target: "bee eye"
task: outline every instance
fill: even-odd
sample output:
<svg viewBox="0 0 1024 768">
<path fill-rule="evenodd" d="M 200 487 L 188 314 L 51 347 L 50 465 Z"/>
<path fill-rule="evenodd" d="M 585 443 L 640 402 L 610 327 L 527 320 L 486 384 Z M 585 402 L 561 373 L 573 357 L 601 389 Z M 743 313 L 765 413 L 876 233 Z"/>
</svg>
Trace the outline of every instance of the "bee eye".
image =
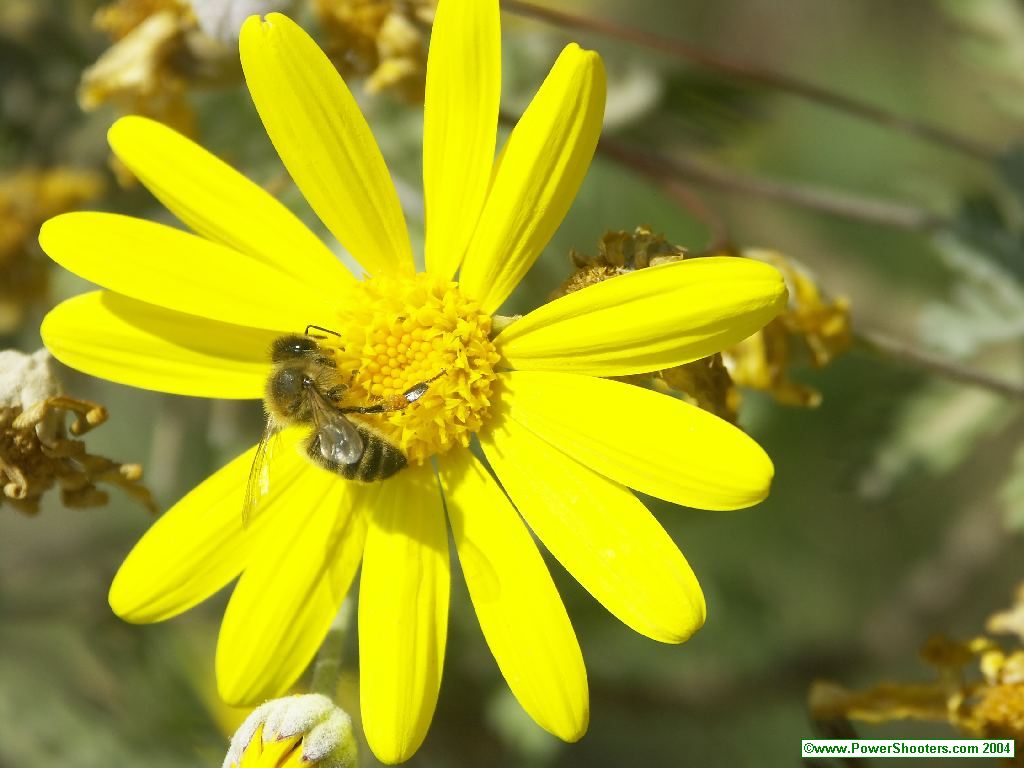
<svg viewBox="0 0 1024 768">
<path fill-rule="evenodd" d="M 270 381 L 271 395 L 276 402 L 283 403 L 293 403 L 302 397 L 305 378 L 301 371 L 289 368 L 285 368 L 275 372 Z"/>
<path fill-rule="evenodd" d="M 272 362 L 281 362 L 303 358 L 309 353 L 319 349 L 316 341 L 310 337 L 293 335 L 280 338 L 274 341 L 271 352 Z"/>
</svg>

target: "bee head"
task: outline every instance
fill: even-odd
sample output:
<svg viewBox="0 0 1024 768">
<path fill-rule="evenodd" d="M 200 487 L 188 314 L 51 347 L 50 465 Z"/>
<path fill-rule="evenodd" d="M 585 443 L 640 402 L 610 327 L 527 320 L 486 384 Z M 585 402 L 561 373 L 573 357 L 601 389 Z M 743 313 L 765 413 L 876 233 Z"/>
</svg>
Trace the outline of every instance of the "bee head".
<svg viewBox="0 0 1024 768">
<path fill-rule="evenodd" d="M 294 334 L 278 338 L 272 343 L 271 356 L 273 362 L 278 363 L 302 359 L 319 349 L 316 340 L 308 336 Z"/>
<path fill-rule="evenodd" d="M 298 418 L 308 406 L 308 399 L 306 395 L 306 388 L 311 380 L 303 369 L 299 367 L 282 367 L 274 371 L 269 380 L 267 390 L 268 398 L 278 410 L 292 418 Z"/>
</svg>

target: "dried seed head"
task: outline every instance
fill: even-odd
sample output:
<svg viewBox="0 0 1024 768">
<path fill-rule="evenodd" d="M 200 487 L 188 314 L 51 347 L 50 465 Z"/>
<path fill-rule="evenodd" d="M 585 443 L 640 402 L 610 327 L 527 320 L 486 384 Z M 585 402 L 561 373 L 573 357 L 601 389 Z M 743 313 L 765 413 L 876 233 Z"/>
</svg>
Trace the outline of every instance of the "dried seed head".
<svg viewBox="0 0 1024 768">
<path fill-rule="evenodd" d="M 2 489 L 1 501 L 29 514 L 37 513 L 41 496 L 55 485 L 60 486 L 62 501 L 66 506 L 80 508 L 104 505 L 108 500 L 106 492 L 97 487 L 98 482 L 120 485 L 128 494 L 155 512 L 156 508 L 149 491 L 140 484 L 143 469 L 137 464 L 119 464 L 106 458 L 88 453 L 84 443 L 67 435 L 80 436 L 107 420 L 107 411 L 97 404 L 60 395 L 60 384 L 51 370 L 49 352 L 42 350 L 31 355 L 9 350 L 0 352 L 0 482 Z M 69 428 L 64 423 L 69 412 L 75 417 Z"/>
</svg>

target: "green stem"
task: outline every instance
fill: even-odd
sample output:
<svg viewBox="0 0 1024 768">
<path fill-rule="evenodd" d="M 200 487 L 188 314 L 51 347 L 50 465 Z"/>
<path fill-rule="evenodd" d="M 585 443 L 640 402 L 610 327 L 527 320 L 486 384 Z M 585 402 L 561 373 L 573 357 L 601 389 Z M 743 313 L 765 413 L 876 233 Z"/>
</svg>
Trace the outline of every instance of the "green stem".
<svg viewBox="0 0 1024 768">
<path fill-rule="evenodd" d="M 350 599 L 346 598 L 332 624 L 318 652 L 314 662 L 311 685 L 311 693 L 322 694 L 334 700 L 341 672 L 344 642 L 351 622 L 352 606 Z"/>
</svg>

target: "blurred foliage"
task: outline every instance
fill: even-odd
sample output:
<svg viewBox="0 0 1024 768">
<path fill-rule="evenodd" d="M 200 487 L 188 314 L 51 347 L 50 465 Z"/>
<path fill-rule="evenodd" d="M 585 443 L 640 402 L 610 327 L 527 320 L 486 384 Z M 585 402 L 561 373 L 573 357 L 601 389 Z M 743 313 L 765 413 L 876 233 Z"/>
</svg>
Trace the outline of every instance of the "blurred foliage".
<svg viewBox="0 0 1024 768">
<path fill-rule="evenodd" d="M 789 409 L 756 392 L 746 397 L 737 418 L 775 458 L 777 477 L 772 497 L 756 509 L 728 514 L 687 510 L 648 500 L 702 579 L 709 606 L 708 625 L 683 647 L 656 645 L 617 623 L 550 561 L 587 658 L 592 696 L 590 733 L 577 745 L 564 745 L 532 725 L 507 692 L 483 642 L 459 574 L 454 574 L 449 648 L 438 713 L 416 766 L 756 766 L 794 762 L 798 740 L 812 734 L 804 697 L 811 679 L 825 676 L 861 688 L 881 679 L 914 680 L 913 650 L 935 631 L 969 637 L 1021 579 L 1018 530 L 1024 519 L 1024 418 L 1015 402 L 856 349 L 822 370 L 798 364 L 793 377 L 823 395 L 818 410 Z M 994 160 L 986 164 L 889 128 L 761 87 L 754 88 L 591 33 L 577 35 L 505 14 L 504 110 L 518 112 L 568 38 L 601 50 L 609 69 L 608 135 L 668 155 L 694 155 L 734 171 L 900 201 L 934 211 L 949 222 L 938 231 L 909 231 L 812 212 L 765 195 L 687 185 L 726 225 L 734 243 L 780 251 L 806 265 L 825 294 L 848 297 L 854 328 L 877 329 L 1005 381 L 1023 381 L 1024 294 L 1021 137 L 1024 122 L 1024 14 L 1016 0 L 898 4 L 884 0 L 676 2 L 666 0 L 550 2 L 550 6 L 597 14 L 802 78 L 993 146 Z M 214 637 L 223 605 L 216 600 L 164 625 L 132 628 L 111 616 L 104 594 L 118 563 L 151 520 L 116 489 L 107 508 L 68 510 L 51 494 L 38 518 L 0 518 L 0 766 L 218 765 L 240 715 L 218 704 L 212 690 Z M 0 172 L 65 165 L 111 177 L 104 134 L 115 114 L 109 105 L 84 115 L 76 100 L 82 73 L 108 50 L 110 39 L 91 25 L 98 0 L 0 0 Z M 116 418 L 90 436 L 90 450 L 140 460 L 163 509 L 258 437 L 258 404 L 205 402 L 141 392 L 65 371 L 60 375 L 75 396 L 117 405 Z M 568 219 L 506 309 L 521 312 L 544 301 L 570 275 L 569 251 L 591 247 L 605 232 L 648 224 L 671 242 L 699 251 L 709 240 L 705 224 L 641 175 L 599 154 Z M 280 181 L 282 171 L 239 79 L 226 78 L 211 89 L 188 89 L 184 97 L 203 143 L 260 183 Z M 414 227 L 420 227 L 420 111 L 394 92 L 372 95 L 357 87 Z M 170 220 L 144 189 L 108 187 L 107 196 L 89 206 Z M 2 337 L 3 347 L 38 348 L 38 305 Z M 349 638 L 340 703 L 358 717 L 354 638 Z M 81 280 L 54 268 L 47 305 L 87 288 Z M 878 726 L 878 736 L 948 736 L 944 726 Z M 322 234 L 297 192 L 285 183 L 280 196 Z M 311 4 L 301 0 L 295 13 L 325 41 Z"/>
</svg>

